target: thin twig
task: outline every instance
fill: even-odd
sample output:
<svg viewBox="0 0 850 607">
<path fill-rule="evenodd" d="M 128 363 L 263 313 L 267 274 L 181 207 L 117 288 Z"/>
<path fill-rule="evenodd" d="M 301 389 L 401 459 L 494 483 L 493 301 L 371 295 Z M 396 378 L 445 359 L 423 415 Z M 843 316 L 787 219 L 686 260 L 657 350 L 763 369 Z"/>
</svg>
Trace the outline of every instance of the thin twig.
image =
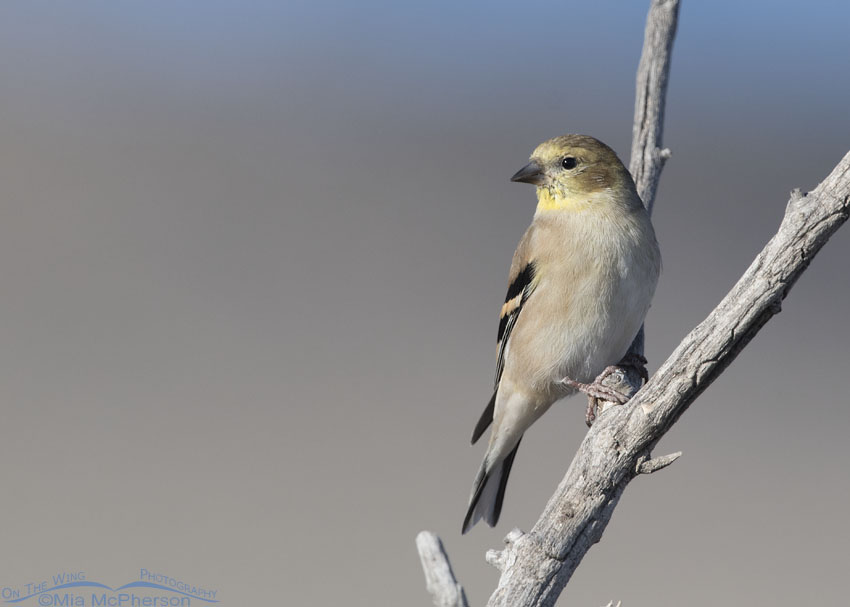
<svg viewBox="0 0 850 607">
<path fill-rule="evenodd" d="M 672 49 L 677 26 L 679 7 L 679 0 L 653 0 L 647 19 L 642 53 L 637 73 L 635 108 L 630 166 L 630 171 L 635 181 L 639 194 L 651 215 L 660 175 L 666 161 L 671 155 L 670 150 L 663 149 L 662 139 L 667 87 L 669 76 Z"/>
<path fill-rule="evenodd" d="M 457 582 L 440 538 L 432 532 L 422 531 L 417 535 L 416 543 L 426 580 L 426 588 L 432 596 L 435 607 L 468 607 L 466 596 L 462 586 Z"/>
<path fill-rule="evenodd" d="M 650 459 L 639 458 L 636 468 L 636 472 L 639 474 L 651 474 L 665 468 L 670 465 L 682 455 L 682 451 Z"/>
</svg>

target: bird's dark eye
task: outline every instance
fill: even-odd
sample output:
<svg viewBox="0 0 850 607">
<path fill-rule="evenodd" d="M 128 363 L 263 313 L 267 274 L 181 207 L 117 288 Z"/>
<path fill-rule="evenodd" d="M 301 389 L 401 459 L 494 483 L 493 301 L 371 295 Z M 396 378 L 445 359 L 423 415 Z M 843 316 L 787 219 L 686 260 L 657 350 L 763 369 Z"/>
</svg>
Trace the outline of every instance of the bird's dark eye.
<svg viewBox="0 0 850 607">
<path fill-rule="evenodd" d="M 562 167 L 565 169 L 574 169 L 577 165 L 577 159 L 573 157 L 565 157 L 561 162 Z"/>
</svg>

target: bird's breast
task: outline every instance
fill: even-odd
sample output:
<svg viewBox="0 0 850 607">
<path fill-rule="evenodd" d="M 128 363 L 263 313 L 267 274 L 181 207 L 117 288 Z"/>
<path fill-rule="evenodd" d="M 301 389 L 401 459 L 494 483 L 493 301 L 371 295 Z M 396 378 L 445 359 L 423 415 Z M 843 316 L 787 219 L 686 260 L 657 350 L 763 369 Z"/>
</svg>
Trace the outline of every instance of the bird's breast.
<svg viewBox="0 0 850 607">
<path fill-rule="evenodd" d="M 607 226 L 600 222 L 596 229 L 590 231 L 561 226 L 564 245 L 537 261 L 539 282 L 532 297 L 519 317 L 510 346 L 510 358 L 506 363 L 506 371 L 523 376 L 534 391 L 548 390 L 566 375 L 578 381 L 591 382 L 606 366 L 617 363 L 625 353 L 643 321 L 653 295 L 658 274 L 657 247 L 652 233 L 645 234 L 628 226 Z"/>
</svg>

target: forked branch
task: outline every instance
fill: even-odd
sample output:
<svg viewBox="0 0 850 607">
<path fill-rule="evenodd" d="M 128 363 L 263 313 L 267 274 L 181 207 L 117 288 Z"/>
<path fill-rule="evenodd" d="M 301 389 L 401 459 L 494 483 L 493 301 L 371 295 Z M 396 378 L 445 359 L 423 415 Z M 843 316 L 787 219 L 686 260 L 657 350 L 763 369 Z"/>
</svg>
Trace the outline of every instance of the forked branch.
<svg viewBox="0 0 850 607">
<path fill-rule="evenodd" d="M 850 216 L 850 152 L 819 186 L 806 195 L 793 191 L 778 231 L 719 305 L 681 343 L 646 385 L 625 405 L 606 408 L 586 436 L 563 480 L 534 527 L 528 534 L 516 529 L 507 535 L 505 550 L 488 552 L 487 560 L 502 571 L 498 587 L 488 602 L 488 606 L 541 607 L 553 605 L 589 548 L 601 537 L 625 487 L 638 474 L 648 474 L 666 467 L 681 454 L 651 458 L 651 450 L 703 390 L 714 381 L 770 318 L 780 311 L 783 299 L 823 245 Z M 678 0 L 653 0 L 647 22 L 644 47 L 638 72 L 631 169 L 642 198 L 651 212 L 661 171 L 668 154 L 661 141 L 667 80 L 678 11 Z M 630 372 L 612 380 L 639 386 L 639 379 Z M 642 339 L 635 344 L 642 351 Z"/>
<path fill-rule="evenodd" d="M 715 380 L 771 317 L 780 311 L 782 301 L 822 246 L 850 216 L 850 151 L 824 181 L 808 195 L 793 191 L 779 230 L 713 312 L 686 337 L 659 370 L 626 405 L 609 408 L 590 429 L 565 476 L 533 529 L 527 534 L 513 534 L 507 548 L 489 560 L 502 564 L 501 582 L 487 605 L 519 607 L 552 606 L 589 548 L 599 540 L 625 487 L 639 472 L 639 464 L 699 394 Z"/>
</svg>

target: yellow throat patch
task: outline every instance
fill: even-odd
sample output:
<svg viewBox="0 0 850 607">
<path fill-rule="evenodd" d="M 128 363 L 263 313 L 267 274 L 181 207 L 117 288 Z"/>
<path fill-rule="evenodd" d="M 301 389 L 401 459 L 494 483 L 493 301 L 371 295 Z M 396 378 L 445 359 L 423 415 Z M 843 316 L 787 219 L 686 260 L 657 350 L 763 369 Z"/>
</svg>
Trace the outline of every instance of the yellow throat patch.
<svg viewBox="0 0 850 607">
<path fill-rule="evenodd" d="M 549 211 L 582 211 L 592 206 L 591 196 L 587 194 L 577 195 L 564 195 L 559 192 L 554 193 L 547 187 L 538 187 L 537 192 L 538 204 L 536 208 L 537 213 Z"/>
</svg>

